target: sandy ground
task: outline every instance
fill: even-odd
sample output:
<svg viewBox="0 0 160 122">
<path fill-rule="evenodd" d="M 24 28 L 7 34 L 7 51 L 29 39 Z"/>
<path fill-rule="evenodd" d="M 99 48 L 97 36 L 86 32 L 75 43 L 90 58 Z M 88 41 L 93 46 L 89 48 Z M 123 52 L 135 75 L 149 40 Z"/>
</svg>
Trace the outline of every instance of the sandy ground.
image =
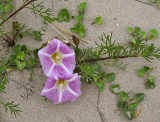
<svg viewBox="0 0 160 122">
<path fill-rule="evenodd" d="M 75 0 L 62 1 L 56 0 L 38 0 L 40 1 L 44 1 L 46 7 L 50 7 L 53 12 L 53 16 L 57 16 L 58 11 L 63 8 L 67 8 L 72 16 L 77 15 L 77 5 L 82 2 L 86 1 L 87 3 L 84 22 L 86 33 L 85 39 L 92 41 L 100 42 L 98 38 L 103 32 L 109 35 L 112 30 L 113 32 L 113 39 L 120 43 L 126 42 L 130 37 L 128 33 L 126 28 L 129 26 L 133 27 L 138 26 L 147 31 L 152 28 L 156 28 L 160 31 L 160 7 L 159 9 L 155 7 L 138 2 L 134 0 Z M 16 118 L 8 113 L 8 114 L 5 113 L 2 107 L 0 107 L 0 122 L 65 122 L 69 121 L 80 122 L 102 122 L 96 106 L 97 105 L 98 91 L 97 87 L 93 84 L 82 83 L 82 94 L 75 103 L 69 102 L 57 105 L 55 105 L 50 101 L 44 102 L 42 97 L 40 96 L 40 92 L 47 78 L 43 74 L 41 68 L 35 68 L 34 80 L 36 92 L 27 100 L 20 97 L 20 95 L 25 91 L 22 89 L 17 89 L 20 79 L 20 75 L 19 71 L 10 72 L 9 77 L 10 79 L 14 79 L 17 83 L 10 81 L 7 86 L 7 94 L 1 94 L 0 99 L 6 102 L 9 101 L 14 101 L 19 104 L 22 111 L 21 115 Z M 159 122 L 160 120 L 160 75 L 160 67 L 159 69 L 160 64 L 158 61 L 154 60 L 152 64 L 148 62 L 141 58 L 131 58 L 123 60 L 125 63 L 129 63 L 127 70 L 129 72 L 125 72 L 110 66 L 103 69 L 108 73 L 113 71 L 116 72 L 116 80 L 113 82 L 121 85 L 121 89 L 132 94 L 133 93 L 143 92 L 146 96 L 144 100 L 141 104 L 142 108 L 140 115 L 136 118 L 131 121 L 134 122 Z M 99 101 L 99 107 L 101 112 L 104 116 L 105 122 L 129 122 L 117 108 L 117 100 L 116 96 L 109 91 L 109 86 L 112 84 L 106 83 L 105 90 L 101 93 Z M 156 88 L 152 90 L 146 90 L 144 85 L 145 81 L 144 79 L 137 76 L 136 71 L 144 66 L 144 65 L 153 66 L 155 70 L 151 73 L 156 76 Z M 36 19 L 30 11 L 26 9 L 24 9 L 15 17 L 10 20 L 16 20 L 22 23 L 26 23 L 30 27 L 34 29 L 41 30 L 44 25 L 41 19 Z M 54 38 L 55 36 L 61 39 L 61 36 L 55 32 L 52 28 L 48 27 L 47 31 L 44 32 L 43 41 L 39 42 L 34 40 L 33 37 L 24 39 L 18 43 L 28 45 L 32 49 L 39 47 L 43 43 Z M 102 16 L 104 20 L 103 24 L 101 26 L 95 25 L 90 26 L 94 19 L 99 16 Z M 68 30 L 75 25 L 75 20 L 71 20 L 71 22 L 67 23 L 63 22 L 58 24 L 60 25 Z M 0 55 L 5 55 L 7 48 L 4 42 L 1 42 L 0 47 Z M 21 4 L 23 0 L 14 0 L 14 5 L 18 8 Z M 23 71 L 25 81 L 27 81 L 29 76 L 30 71 Z M 82 42 L 80 47 L 87 47 L 91 45 Z M 160 46 L 159 39 L 153 41 L 158 46 Z M 149 0 L 141 0 L 144 1 L 149 2 Z"/>
</svg>

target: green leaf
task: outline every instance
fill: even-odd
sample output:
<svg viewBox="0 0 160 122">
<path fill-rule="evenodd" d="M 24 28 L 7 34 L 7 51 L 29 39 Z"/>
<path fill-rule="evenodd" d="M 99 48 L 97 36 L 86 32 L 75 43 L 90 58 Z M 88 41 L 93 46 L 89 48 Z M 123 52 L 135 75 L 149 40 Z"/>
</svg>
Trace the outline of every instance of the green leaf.
<svg viewBox="0 0 160 122">
<path fill-rule="evenodd" d="M 35 49 L 34 51 L 33 49 L 33 54 L 36 59 L 38 58 L 38 53 L 39 49 Z"/>
<path fill-rule="evenodd" d="M 154 3 L 155 1 L 156 0 L 152 0 L 150 1 Z"/>
<path fill-rule="evenodd" d="M 137 74 L 141 77 L 144 77 L 145 70 L 143 69 L 139 69 L 141 70 L 138 70 Z"/>
<path fill-rule="evenodd" d="M 143 66 L 145 67 L 143 68 L 145 71 L 146 72 L 151 69 L 147 66 Z"/>
<path fill-rule="evenodd" d="M 27 63 L 28 63 L 29 66 L 33 67 L 35 64 L 35 62 L 32 57 L 30 57 Z"/>
<path fill-rule="evenodd" d="M 118 108 L 121 108 L 119 109 L 124 110 L 127 104 L 126 102 L 118 102 Z"/>
<path fill-rule="evenodd" d="M 37 40 L 42 41 L 42 38 L 41 37 L 43 34 L 42 35 L 40 31 L 32 31 L 32 32 L 34 36 L 36 41 Z"/>
<path fill-rule="evenodd" d="M 129 107 L 132 111 L 133 110 L 137 107 L 138 103 L 131 103 L 130 105 L 129 103 Z"/>
<path fill-rule="evenodd" d="M 123 111 L 124 115 L 128 118 L 126 119 L 132 120 L 134 116 L 135 112 L 134 110 L 125 110 Z"/>
<path fill-rule="evenodd" d="M 96 82 L 96 84 L 99 88 L 100 93 L 102 91 L 103 91 L 105 85 L 104 81 L 105 82 L 104 80 L 100 80 L 99 82 Z"/>
<path fill-rule="evenodd" d="M 80 23 L 76 23 L 78 24 L 75 24 L 75 28 L 70 28 L 71 32 L 76 33 L 77 32 L 81 38 L 82 37 L 83 37 L 85 33 L 84 26 L 84 25 Z"/>
<path fill-rule="evenodd" d="M 13 7 L 11 3 L 7 3 L 5 6 L 4 10 L 3 11 L 7 13 L 10 12 Z"/>
<path fill-rule="evenodd" d="M 60 10 L 58 16 L 58 21 L 61 22 L 66 21 L 64 22 L 69 22 L 70 20 L 70 16 L 68 10 L 64 8 L 65 9 Z"/>
<path fill-rule="evenodd" d="M 22 45 L 21 50 L 22 52 L 23 50 L 26 54 L 26 52 L 28 49 L 26 45 Z"/>
<path fill-rule="evenodd" d="M 146 84 L 146 88 L 148 89 L 152 89 L 155 88 L 155 83 L 154 82 L 150 82 L 149 79 Z"/>
<path fill-rule="evenodd" d="M 129 97 L 127 93 L 123 91 L 120 91 L 119 94 L 118 94 L 121 101 L 121 102 L 125 102 L 125 99 L 126 101 Z"/>
<path fill-rule="evenodd" d="M 142 101 L 144 99 L 145 95 L 144 93 L 138 93 L 136 94 L 135 95 L 135 99 L 136 99 L 138 103 Z"/>
<path fill-rule="evenodd" d="M 15 64 L 16 55 L 11 55 L 10 54 L 9 59 L 11 62 L 11 63 Z"/>
<path fill-rule="evenodd" d="M 6 13 L 10 12 L 13 7 L 11 3 L 6 3 L 5 5 L 2 3 L 0 3 L 0 10 Z"/>
<path fill-rule="evenodd" d="M 144 66 L 143 69 L 138 70 L 137 74 L 141 77 L 144 77 L 144 73 L 148 72 L 149 73 L 153 70 L 153 66 L 152 68 L 147 67 L 149 66 Z"/>
<path fill-rule="evenodd" d="M 25 56 L 25 54 L 22 50 L 22 52 L 19 52 L 16 57 L 21 60 L 24 60 Z"/>
<path fill-rule="evenodd" d="M 148 32 L 152 35 L 153 35 L 154 39 L 156 37 L 158 37 L 158 33 L 157 29 L 152 29 Z"/>
<path fill-rule="evenodd" d="M 130 39 L 133 44 L 136 44 L 136 41 L 132 36 L 131 39 Z"/>
<path fill-rule="evenodd" d="M 116 89 L 120 90 L 120 85 L 118 84 L 114 84 L 116 85 L 112 85 L 110 88 L 111 92 L 115 94 L 118 94 L 120 92 L 115 92 L 115 88 Z"/>
<path fill-rule="evenodd" d="M 150 82 L 154 82 L 155 77 L 152 75 L 151 75 L 147 77 L 149 81 Z"/>
<path fill-rule="evenodd" d="M 95 17 L 94 22 L 95 22 L 99 25 L 101 25 L 103 21 L 103 18 L 100 16 L 96 18 Z"/>
<path fill-rule="evenodd" d="M 141 31 L 140 27 L 135 27 L 135 35 L 139 35 L 140 30 Z"/>
<path fill-rule="evenodd" d="M 134 116 L 135 111 L 134 110 L 130 110 L 126 109 L 127 103 L 125 102 L 118 102 L 118 108 L 120 108 L 125 116 L 128 118 L 126 119 L 132 120 Z"/>
<path fill-rule="evenodd" d="M 110 73 L 106 75 L 106 80 L 107 78 L 108 82 L 111 82 L 115 80 L 115 73 L 113 72 L 111 73 Z"/>
<path fill-rule="evenodd" d="M 129 33 L 133 33 L 133 28 L 129 27 L 128 28 Z"/>
<path fill-rule="evenodd" d="M 139 32 L 140 36 L 145 36 L 146 34 L 146 32 L 145 31 L 141 31 Z"/>
<path fill-rule="evenodd" d="M 76 33 L 77 32 L 77 28 L 70 28 L 70 29 L 72 33 Z"/>
<path fill-rule="evenodd" d="M 83 18 L 83 15 L 77 15 L 79 16 L 75 16 L 75 18 L 78 23 L 82 20 L 83 20 L 84 16 Z"/>
<path fill-rule="evenodd" d="M 18 60 L 16 60 L 16 64 L 18 69 L 21 70 L 23 70 L 25 68 L 26 64 L 26 62 L 21 62 Z"/>
<path fill-rule="evenodd" d="M 17 45 L 12 48 L 12 52 L 16 54 L 21 50 L 21 46 L 19 45 Z"/>
<path fill-rule="evenodd" d="M 84 10 L 85 7 L 87 3 L 85 2 L 81 3 L 79 6 L 78 4 L 78 9 L 80 9 Z"/>
</svg>

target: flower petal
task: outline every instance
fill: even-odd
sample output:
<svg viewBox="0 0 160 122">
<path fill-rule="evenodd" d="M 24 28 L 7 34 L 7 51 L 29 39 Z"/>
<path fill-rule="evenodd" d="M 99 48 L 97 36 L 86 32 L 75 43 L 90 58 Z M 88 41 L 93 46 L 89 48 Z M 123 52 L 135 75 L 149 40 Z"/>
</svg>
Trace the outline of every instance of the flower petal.
<svg viewBox="0 0 160 122">
<path fill-rule="evenodd" d="M 46 97 L 50 100 L 51 100 L 56 104 L 60 103 L 59 102 L 59 99 L 60 93 L 58 89 L 55 89 L 51 90 L 47 92 L 43 92 L 40 94 Z"/>
<path fill-rule="evenodd" d="M 40 60 L 41 66 L 42 64 L 42 68 L 43 70 L 45 75 L 48 76 L 48 74 L 53 66 L 53 62 L 51 61 L 50 57 L 47 56 L 42 53 L 39 52 L 38 55 Z"/>
<path fill-rule="evenodd" d="M 58 89 L 55 89 L 55 85 L 56 81 L 54 78 L 48 78 L 44 87 L 42 90 L 41 95 L 45 96 L 46 97 L 50 100 L 54 101 L 55 104 L 58 104 L 59 103 L 59 99 L 60 93 Z"/>
<path fill-rule="evenodd" d="M 69 48 L 67 45 L 61 42 L 60 43 L 59 52 L 63 54 L 69 54 L 74 52 L 74 50 Z"/>
<path fill-rule="evenodd" d="M 81 80 L 80 82 L 81 76 L 76 76 L 78 77 L 74 77 L 74 79 L 68 83 L 70 88 L 76 93 L 79 95 L 82 93 L 80 88 L 81 84 Z"/>
<path fill-rule="evenodd" d="M 73 55 L 68 57 L 64 57 L 62 61 L 62 62 L 69 71 L 73 71 L 75 68 L 76 67 L 75 54 Z"/>
<path fill-rule="evenodd" d="M 54 40 L 50 42 L 49 45 L 48 45 L 40 50 L 39 52 L 46 54 L 51 55 L 57 50 L 58 43 L 57 39 L 52 39 Z"/>
<path fill-rule="evenodd" d="M 73 73 L 73 70 L 68 70 L 66 66 L 62 64 L 63 65 L 60 65 L 56 64 L 51 72 L 48 76 L 51 77 L 53 77 L 61 75 L 69 75 Z"/>
<path fill-rule="evenodd" d="M 62 95 L 62 99 L 61 102 L 71 101 L 75 101 L 76 100 L 78 96 L 74 95 L 67 90 L 65 90 Z"/>
</svg>

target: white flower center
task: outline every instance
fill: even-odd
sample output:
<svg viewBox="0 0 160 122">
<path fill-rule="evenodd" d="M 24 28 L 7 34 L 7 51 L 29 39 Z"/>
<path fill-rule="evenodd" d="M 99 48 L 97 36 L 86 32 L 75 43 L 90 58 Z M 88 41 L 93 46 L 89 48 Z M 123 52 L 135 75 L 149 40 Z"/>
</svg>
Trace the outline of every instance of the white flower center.
<svg viewBox="0 0 160 122">
<path fill-rule="evenodd" d="M 61 79 L 56 82 L 56 87 L 60 90 L 65 90 L 68 85 L 68 82 L 65 80 Z"/>
<path fill-rule="evenodd" d="M 52 54 L 51 57 L 52 61 L 56 63 L 60 63 L 62 60 L 62 55 L 58 52 L 56 52 Z"/>
</svg>

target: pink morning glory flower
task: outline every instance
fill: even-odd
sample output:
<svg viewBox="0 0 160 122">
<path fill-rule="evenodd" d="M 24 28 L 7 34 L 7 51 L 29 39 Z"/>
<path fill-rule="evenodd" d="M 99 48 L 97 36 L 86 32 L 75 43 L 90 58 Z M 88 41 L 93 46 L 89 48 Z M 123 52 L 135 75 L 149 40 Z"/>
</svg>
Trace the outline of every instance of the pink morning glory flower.
<svg viewBox="0 0 160 122">
<path fill-rule="evenodd" d="M 44 49 L 39 50 L 38 54 L 42 67 L 43 70 L 45 75 L 49 77 L 53 77 L 59 75 L 68 74 L 72 74 L 74 69 L 76 65 L 75 56 L 75 54 L 74 50 L 69 48 L 68 46 L 57 39 L 52 39 L 54 40 L 50 42 L 50 44 L 43 48 Z"/>
<path fill-rule="evenodd" d="M 66 75 L 61 75 L 54 77 L 51 78 L 51 77 L 47 79 L 46 83 L 43 89 L 42 90 L 41 95 L 45 96 L 46 97 L 50 100 L 51 100 L 56 104 L 68 101 L 75 101 L 77 98 L 81 93 L 81 88 L 80 90 L 81 84 L 80 80 L 81 76 L 78 76 L 77 72 L 76 74 Z"/>
</svg>

